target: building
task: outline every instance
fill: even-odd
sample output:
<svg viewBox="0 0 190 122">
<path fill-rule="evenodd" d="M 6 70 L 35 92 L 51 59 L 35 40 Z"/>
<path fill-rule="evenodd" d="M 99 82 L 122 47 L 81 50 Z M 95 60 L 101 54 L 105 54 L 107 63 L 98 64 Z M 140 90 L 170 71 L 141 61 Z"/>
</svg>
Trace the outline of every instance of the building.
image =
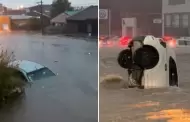
<svg viewBox="0 0 190 122">
<path fill-rule="evenodd" d="M 72 16 L 78 12 L 80 11 L 66 11 L 62 13 L 57 16 L 51 20 L 51 23 L 54 25 L 65 25 L 67 22 L 67 18 L 71 16 Z"/>
<path fill-rule="evenodd" d="M 162 9 L 162 0 L 109 0 L 109 2 L 106 0 L 100 0 L 99 5 L 100 9 L 108 9 L 110 10 L 111 30 L 111 34 L 121 36 L 122 30 L 122 18 L 128 18 L 133 17 L 137 19 L 137 29 L 139 34 L 152 34 L 156 36 L 160 36 L 162 33 L 162 24 L 160 23 L 154 23 L 154 20 L 159 19 L 161 19 Z M 106 20 L 100 20 L 99 25 L 100 25 L 99 30 L 100 30 L 100 34 L 107 35 L 109 30 L 108 27 L 109 20 L 108 19 Z"/>
<path fill-rule="evenodd" d="M 26 8 L 25 7 L 26 13 L 27 15 L 32 16 L 41 16 L 41 5 L 35 5 L 37 6 L 33 6 Z M 51 5 L 42 5 L 42 12 L 44 17 L 51 18 L 50 15 L 51 17 L 50 13 L 51 15 Z"/>
<path fill-rule="evenodd" d="M 21 15 L 6 15 L 10 17 L 11 21 L 11 29 L 14 30 L 23 30 L 27 29 L 26 26 L 27 28 L 28 23 L 31 18 L 35 18 L 33 16 Z"/>
<path fill-rule="evenodd" d="M 70 16 L 69 15 L 65 13 L 62 13 L 52 19 L 51 20 L 51 24 L 52 24 L 56 26 L 60 25 L 64 25 L 68 22 L 67 21 L 66 19 Z"/>
<path fill-rule="evenodd" d="M 25 15 L 26 13 L 27 12 L 23 9 L 18 10 L 14 9 L 5 9 L 7 10 L 3 12 L 3 15 Z"/>
<path fill-rule="evenodd" d="M 2 14 L 3 15 L 4 15 L 8 16 L 11 20 L 11 26 L 12 28 L 10 29 L 24 29 L 26 28 L 22 28 L 26 26 L 31 18 L 36 18 L 40 20 L 41 14 L 41 5 L 35 5 L 37 6 L 32 6 L 27 8 L 19 9 L 9 9 L 6 7 L 4 7 Z M 51 5 L 43 5 L 42 8 L 43 8 L 42 13 L 43 11 L 42 17 L 43 15 L 43 23 L 44 27 L 48 26 L 49 25 L 50 25 L 51 16 L 50 18 Z M 1 4 L 0 7 L 2 6 Z M 0 11 L 1 13 L 1 8 Z"/>
<path fill-rule="evenodd" d="M 0 14 L 2 15 L 5 10 L 3 9 L 5 9 L 3 5 L 3 4 L 0 3 Z"/>
<path fill-rule="evenodd" d="M 27 16 L 26 13 L 25 9 L 17 9 L 19 10 L 15 9 L 9 9 L 5 7 L 3 13 L 3 15 L 9 17 L 11 21 L 11 28 L 10 28 L 11 30 L 20 29 L 21 26 L 26 25 L 29 19 L 33 17 L 31 16 Z"/>
<path fill-rule="evenodd" d="M 67 18 L 68 18 L 79 12 L 80 11 L 66 11 L 62 13 L 52 19 L 51 20 L 51 25 L 45 28 L 45 32 L 48 34 L 60 34 L 69 32 L 66 30 L 72 30 L 69 28 L 67 28 Z"/>
<path fill-rule="evenodd" d="M 188 0 L 163 0 L 163 11 L 162 9 L 164 22 L 163 25 L 163 31 L 165 35 L 177 36 L 190 36 L 190 1 Z"/>
<path fill-rule="evenodd" d="M 3 31 L 10 31 L 11 26 L 11 22 L 10 17 L 6 16 L 0 16 L 0 32 Z"/>
<path fill-rule="evenodd" d="M 51 5 L 42 5 L 42 9 L 43 7 L 42 11 L 43 15 L 42 13 L 43 19 L 43 26 L 45 27 L 49 25 L 50 25 L 51 17 L 50 18 L 51 14 L 50 16 L 51 12 Z M 35 5 L 37 6 L 33 6 L 26 8 L 25 7 L 26 14 L 27 16 L 31 16 L 39 18 L 41 17 L 41 5 Z"/>
<path fill-rule="evenodd" d="M 97 36 L 98 34 L 98 6 L 91 6 L 84 9 L 85 10 L 80 11 L 73 15 L 67 18 L 67 28 L 69 29 L 68 32 L 73 33 L 87 34 L 91 33 L 93 36 Z"/>
</svg>

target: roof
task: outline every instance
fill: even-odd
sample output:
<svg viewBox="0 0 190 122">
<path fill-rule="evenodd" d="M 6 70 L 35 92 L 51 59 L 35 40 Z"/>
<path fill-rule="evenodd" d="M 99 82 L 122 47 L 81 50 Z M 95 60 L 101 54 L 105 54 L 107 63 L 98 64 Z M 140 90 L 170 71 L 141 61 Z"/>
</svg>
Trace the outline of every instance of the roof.
<svg viewBox="0 0 190 122">
<path fill-rule="evenodd" d="M 52 23 L 66 23 L 66 20 L 67 18 L 76 14 L 81 11 L 77 10 L 74 10 L 76 11 L 66 11 L 60 14 L 51 20 Z"/>
<path fill-rule="evenodd" d="M 11 19 L 16 20 L 23 20 L 32 18 L 32 16 L 20 15 L 6 15 L 9 16 Z"/>
<path fill-rule="evenodd" d="M 81 11 L 66 11 L 63 13 L 69 14 L 67 15 L 72 16 L 77 13 Z"/>
<path fill-rule="evenodd" d="M 31 6 L 33 7 L 26 8 L 26 14 L 30 16 L 40 16 L 41 12 L 41 6 L 39 5 L 35 5 L 37 6 Z M 43 7 L 43 15 L 49 18 L 50 18 L 51 5 L 43 5 L 42 9 Z"/>
<path fill-rule="evenodd" d="M 66 23 L 66 19 L 69 17 L 74 15 L 80 11 L 65 11 L 65 12 L 60 14 L 51 20 L 52 23 Z"/>
<path fill-rule="evenodd" d="M 80 20 L 78 21 L 83 20 L 94 19 L 98 19 L 98 6 L 91 6 L 89 7 L 88 7 L 85 9 L 77 13 L 72 16 L 71 16 L 66 20 Z"/>
<path fill-rule="evenodd" d="M 6 12 L 4 12 L 4 14 L 9 15 L 20 15 L 25 14 L 25 10 L 23 9 L 21 10 L 6 10 Z"/>
<path fill-rule="evenodd" d="M 14 67 L 15 66 L 19 66 L 17 67 L 27 73 L 31 73 L 30 72 L 46 67 L 44 66 L 43 66 L 37 63 L 25 60 L 18 60 L 16 61 L 15 61 L 9 64 L 9 65 Z"/>
<path fill-rule="evenodd" d="M 51 20 L 52 23 L 66 23 L 66 19 L 70 16 L 69 15 L 65 13 L 62 13 L 60 14 Z"/>
<path fill-rule="evenodd" d="M 43 10 L 51 10 L 51 8 L 52 6 L 47 4 L 43 4 L 42 6 Z M 39 9 L 40 10 L 41 9 L 41 5 L 38 5 L 29 7 L 27 8 L 31 9 Z"/>
</svg>

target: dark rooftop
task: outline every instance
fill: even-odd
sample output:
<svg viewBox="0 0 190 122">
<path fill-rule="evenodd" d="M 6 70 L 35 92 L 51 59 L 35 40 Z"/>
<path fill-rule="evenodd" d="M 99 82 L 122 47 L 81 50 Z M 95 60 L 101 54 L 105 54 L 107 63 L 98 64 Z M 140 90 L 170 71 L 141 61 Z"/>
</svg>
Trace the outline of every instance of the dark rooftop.
<svg viewBox="0 0 190 122">
<path fill-rule="evenodd" d="M 2 14 L 11 15 L 20 15 L 25 14 L 25 10 L 23 9 L 21 10 L 7 10 Z"/>
<path fill-rule="evenodd" d="M 67 17 L 67 20 L 77 20 L 78 21 L 83 20 L 98 19 L 98 6 L 92 6 L 88 7 L 85 9 L 77 13 L 72 16 L 71 15 L 68 19 Z"/>
<path fill-rule="evenodd" d="M 31 6 L 33 7 L 26 8 L 28 12 L 27 11 L 27 15 L 34 16 L 39 16 L 41 13 L 41 6 L 39 5 L 35 5 L 37 6 Z M 43 15 L 49 17 L 50 17 L 51 7 L 51 5 L 43 5 L 42 9 L 43 7 Z"/>
</svg>

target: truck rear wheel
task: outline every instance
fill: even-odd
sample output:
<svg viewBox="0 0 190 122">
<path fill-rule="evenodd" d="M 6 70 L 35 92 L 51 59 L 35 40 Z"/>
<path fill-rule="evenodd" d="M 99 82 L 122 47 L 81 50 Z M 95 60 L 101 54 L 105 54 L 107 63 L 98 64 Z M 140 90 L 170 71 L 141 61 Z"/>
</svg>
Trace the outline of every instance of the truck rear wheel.
<svg viewBox="0 0 190 122">
<path fill-rule="evenodd" d="M 177 67 L 175 61 L 171 58 L 170 57 L 169 64 L 169 85 L 172 86 L 178 86 L 178 80 Z"/>
</svg>

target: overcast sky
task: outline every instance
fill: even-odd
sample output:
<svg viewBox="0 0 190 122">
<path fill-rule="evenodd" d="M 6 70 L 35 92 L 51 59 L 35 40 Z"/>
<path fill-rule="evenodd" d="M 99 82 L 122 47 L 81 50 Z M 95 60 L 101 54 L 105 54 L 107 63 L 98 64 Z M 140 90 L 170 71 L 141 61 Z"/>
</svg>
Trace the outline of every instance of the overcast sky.
<svg viewBox="0 0 190 122">
<path fill-rule="evenodd" d="M 1 3 L 6 6 L 10 8 L 16 8 L 21 5 L 25 6 L 26 7 L 31 6 L 37 4 L 35 3 L 41 0 L 0 0 L 0 4 Z M 92 5 L 96 5 L 98 4 L 98 0 L 68 0 L 73 4 L 71 5 L 78 6 L 85 6 Z M 53 0 L 44 0 L 42 1 L 46 4 L 48 4 L 52 3 Z"/>
</svg>

